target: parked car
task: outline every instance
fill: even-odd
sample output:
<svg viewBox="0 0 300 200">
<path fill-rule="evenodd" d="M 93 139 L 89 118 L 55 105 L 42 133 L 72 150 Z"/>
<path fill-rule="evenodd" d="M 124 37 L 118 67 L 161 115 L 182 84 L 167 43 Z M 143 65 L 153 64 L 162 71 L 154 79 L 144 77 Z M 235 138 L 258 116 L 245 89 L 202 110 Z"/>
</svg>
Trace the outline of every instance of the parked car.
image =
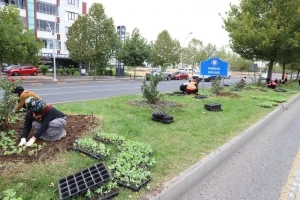
<svg viewBox="0 0 300 200">
<path fill-rule="evenodd" d="M 184 73 L 182 72 L 187 72 L 187 70 L 183 68 L 179 68 L 181 69 L 178 69 L 178 71 Z"/>
<path fill-rule="evenodd" d="M 11 76 L 14 75 L 14 76 L 23 75 L 32 75 L 37 76 L 39 74 L 39 70 L 36 67 L 32 66 L 22 66 L 18 68 L 9 69 L 7 74 Z"/>
<path fill-rule="evenodd" d="M 267 78 L 267 73 L 263 73 L 260 75 L 262 80 L 266 80 Z"/>
<path fill-rule="evenodd" d="M 224 79 L 230 79 L 231 77 L 231 73 L 229 72 L 227 76 L 224 76 Z"/>
<path fill-rule="evenodd" d="M 201 82 L 203 79 L 204 77 L 204 82 L 209 82 L 215 80 L 218 76 L 204 75 L 205 76 L 197 74 L 195 75 L 193 75 L 193 79 L 199 78 Z"/>
<path fill-rule="evenodd" d="M 1 72 L 5 74 L 9 73 L 8 72 L 8 70 L 13 69 L 19 68 L 22 66 L 18 65 L 10 65 L 8 66 L 2 66 Z"/>
<path fill-rule="evenodd" d="M 176 72 L 172 74 L 172 79 L 179 80 L 185 79 L 188 80 L 189 79 L 189 75 L 187 73 L 183 72 Z"/>
<path fill-rule="evenodd" d="M 157 75 L 161 75 L 164 80 L 171 80 L 172 78 L 172 72 L 168 72 L 160 69 L 155 69 L 150 72 L 147 72 L 145 76 L 145 77 L 147 81 L 150 80 L 150 75 L 156 76 Z"/>
</svg>

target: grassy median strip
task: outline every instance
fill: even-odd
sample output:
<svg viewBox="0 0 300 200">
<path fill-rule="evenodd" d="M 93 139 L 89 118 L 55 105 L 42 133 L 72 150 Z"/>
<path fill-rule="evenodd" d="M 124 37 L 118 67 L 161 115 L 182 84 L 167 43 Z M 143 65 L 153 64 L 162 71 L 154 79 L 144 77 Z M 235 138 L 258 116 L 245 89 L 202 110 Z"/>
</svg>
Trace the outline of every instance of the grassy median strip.
<svg viewBox="0 0 300 200">
<path fill-rule="evenodd" d="M 146 107 L 134 106 L 128 103 L 142 100 L 142 96 L 138 95 L 123 96 L 99 100 L 95 100 L 83 102 L 60 104 L 54 106 L 63 111 L 68 114 L 92 114 L 97 116 L 100 124 L 97 130 L 117 134 L 123 136 L 127 139 L 151 145 L 154 151 L 154 157 L 157 161 L 155 165 L 151 170 L 152 179 L 150 183 L 150 190 L 155 190 L 166 181 L 175 176 L 247 128 L 267 114 L 276 108 L 275 104 L 267 104 L 272 108 L 265 108 L 258 105 L 265 103 L 267 97 L 269 97 L 268 101 L 279 98 L 287 101 L 299 92 L 299 88 L 298 83 L 281 86 L 288 92 L 276 92 L 270 89 L 264 92 L 257 88 L 253 87 L 236 92 L 240 98 L 210 96 L 205 99 L 196 99 L 193 95 L 179 96 L 172 96 L 164 95 L 162 100 L 176 102 L 182 104 L 180 107 L 166 108 L 167 113 L 174 117 L 174 122 L 170 124 L 162 124 L 151 120 L 151 114 L 155 109 Z M 88 157 L 84 157 L 74 152 L 68 152 L 59 155 L 49 163 L 43 163 L 39 162 L 28 165 L 17 163 L 10 163 L 10 167 L 16 170 L 15 174 L 4 174 L 0 178 L 0 187 L 2 190 L 10 188 L 15 189 L 18 195 L 24 199 L 58 199 L 57 184 L 53 187 L 48 186 L 52 183 L 56 184 L 58 179 L 86 168 L 98 162 Z M 134 193 L 127 189 L 121 189 L 121 194 L 115 199 L 137 199 L 149 192 L 145 186 L 140 192 Z M 204 109 L 204 105 L 210 103 L 221 103 L 223 111 L 217 112 L 208 111 Z M 93 136 L 96 130 L 86 133 Z M 275 103 L 279 106 L 282 103 Z"/>
</svg>

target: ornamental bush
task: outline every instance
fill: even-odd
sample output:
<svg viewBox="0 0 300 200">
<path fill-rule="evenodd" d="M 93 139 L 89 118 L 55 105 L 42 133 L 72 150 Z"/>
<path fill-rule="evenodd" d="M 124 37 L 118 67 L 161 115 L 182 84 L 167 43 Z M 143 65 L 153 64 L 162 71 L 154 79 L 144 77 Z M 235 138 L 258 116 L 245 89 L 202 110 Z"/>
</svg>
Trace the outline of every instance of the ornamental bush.
<svg viewBox="0 0 300 200">
<path fill-rule="evenodd" d="M 4 91 L 3 97 L 0 101 L 0 126 L 4 127 L 3 128 L 3 130 L 7 131 L 9 129 L 9 125 L 17 120 L 17 116 L 13 111 L 13 110 L 18 102 L 19 97 L 15 94 L 13 92 L 14 88 L 16 88 L 21 82 L 20 80 L 12 81 L 6 78 L 0 76 L 0 89 L 1 87 Z"/>
<path fill-rule="evenodd" d="M 44 65 L 41 65 L 40 68 L 42 72 L 43 76 L 44 74 L 45 76 L 48 71 L 48 66 Z"/>
<path fill-rule="evenodd" d="M 159 102 L 161 94 L 160 96 L 159 91 L 157 91 L 157 86 L 160 81 L 162 81 L 162 77 L 159 75 L 155 75 L 157 76 L 150 75 L 150 80 L 148 85 L 144 79 L 141 89 L 143 94 L 143 98 L 144 98 L 151 104 L 155 104 Z"/>
</svg>

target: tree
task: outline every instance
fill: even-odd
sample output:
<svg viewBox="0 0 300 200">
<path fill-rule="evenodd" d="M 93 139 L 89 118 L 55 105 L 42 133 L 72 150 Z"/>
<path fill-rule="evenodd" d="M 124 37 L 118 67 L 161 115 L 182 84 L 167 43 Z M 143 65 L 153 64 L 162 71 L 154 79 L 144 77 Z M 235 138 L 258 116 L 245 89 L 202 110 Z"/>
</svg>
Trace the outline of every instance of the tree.
<svg viewBox="0 0 300 200">
<path fill-rule="evenodd" d="M 158 65 L 159 65 L 164 69 L 171 65 L 174 66 L 179 63 L 180 59 L 181 49 L 180 44 L 178 40 L 172 38 L 167 30 L 165 30 L 160 33 L 159 34 L 156 41 L 155 41 L 153 45 L 154 57 L 154 62 Z"/>
<path fill-rule="evenodd" d="M 118 59 L 123 61 L 125 65 L 134 67 L 134 79 L 135 77 L 135 69 L 137 66 L 141 66 L 146 61 L 150 58 L 150 48 L 148 44 L 147 43 L 146 39 L 141 36 L 138 29 L 136 27 L 132 32 L 132 34 L 127 38 L 123 44 L 121 49 L 118 53 Z"/>
<path fill-rule="evenodd" d="M 71 53 L 73 57 L 79 56 L 79 58 L 90 63 L 94 66 L 94 79 L 95 81 L 96 70 L 96 66 L 101 67 L 106 67 L 107 61 L 115 54 L 121 43 L 119 38 L 116 32 L 113 19 L 106 16 L 104 8 L 102 4 L 98 3 L 94 3 L 89 10 L 88 15 L 80 17 L 74 22 L 70 28 L 71 33 L 68 33 L 68 42 L 67 40 L 68 49 Z M 71 37 L 74 36 L 74 38 Z"/>
<path fill-rule="evenodd" d="M 13 6 L 4 6 L 0 11 L 0 70 L 3 63 L 22 63 L 35 64 L 35 66 L 40 59 L 38 55 L 42 47 L 41 42 L 35 40 L 35 36 L 32 30 L 26 30 L 26 28 L 23 24 L 19 11 L 20 10 Z"/>
<path fill-rule="evenodd" d="M 89 29 L 88 28 L 88 20 L 87 15 L 83 15 L 78 17 L 69 29 L 67 35 L 67 40 L 66 42 L 67 48 L 69 52 L 70 58 L 75 61 L 87 61 L 88 59 L 87 51 L 88 47 L 87 45 L 88 33 Z"/>
<path fill-rule="evenodd" d="M 183 49 L 182 58 L 183 63 L 189 65 L 193 66 L 193 71 L 195 66 L 199 66 L 200 62 L 207 59 L 207 56 L 205 51 L 205 47 L 203 44 L 203 42 L 195 38 L 192 38 L 187 47 Z"/>
<path fill-rule="evenodd" d="M 205 48 L 205 52 L 206 52 L 207 59 L 212 57 L 216 56 L 217 52 L 217 48 L 216 45 L 209 43 L 208 43 Z"/>
<path fill-rule="evenodd" d="M 227 14 L 227 18 L 223 19 L 225 27 L 225 30 L 229 32 L 230 42 L 231 47 L 235 52 L 239 54 L 244 58 L 252 60 L 264 60 L 269 61 L 268 74 L 268 78 L 272 79 L 272 70 L 274 63 L 280 60 L 280 55 L 282 55 L 283 51 L 294 45 L 299 46 L 299 21 L 299 12 L 298 10 L 299 0 L 291 0 L 287 1 L 271 0 L 266 1 L 264 0 L 245 0 L 240 2 L 240 6 L 230 5 L 231 9 Z"/>
</svg>

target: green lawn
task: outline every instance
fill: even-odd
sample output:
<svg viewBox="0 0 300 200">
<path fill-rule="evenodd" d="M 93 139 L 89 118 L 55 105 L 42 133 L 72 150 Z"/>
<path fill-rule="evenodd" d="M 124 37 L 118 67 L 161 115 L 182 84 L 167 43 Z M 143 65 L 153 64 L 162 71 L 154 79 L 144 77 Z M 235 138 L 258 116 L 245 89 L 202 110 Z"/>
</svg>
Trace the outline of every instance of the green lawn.
<svg viewBox="0 0 300 200">
<path fill-rule="evenodd" d="M 138 95 L 123 96 L 119 97 L 84 102 L 60 104 L 54 106 L 68 114 L 92 114 L 98 117 L 100 126 L 93 132 L 86 133 L 91 136 L 97 131 L 101 130 L 107 133 L 113 133 L 121 135 L 128 139 L 151 145 L 154 151 L 154 156 L 157 162 L 155 166 L 151 169 L 152 177 L 150 184 L 150 190 L 155 190 L 166 181 L 175 176 L 247 128 L 277 107 L 265 108 L 258 106 L 267 100 L 264 96 L 275 97 L 281 97 L 287 100 L 296 95 L 299 91 L 298 83 L 294 83 L 282 86 L 289 92 L 275 92 L 269 89 L 265 92 L 258 89 L 250 89 L 237 92 L 242 98 L 218 97 L 211 97 L 201 100 L 194 99 L 192 95 L 184 96 L 172 96 L 164 95 L 163 100 L 173 101 L 184 104 L 182 107 L 171 108 L 167 108 L 167 113 L 174 117 L 174 123 L 168 124 L 162 124 L 157 122 L 151 121 L 151 115 L 154 109 L 143 107 L 130 106 L 127 102 L 131 101 L 142 100 L 142 96 Z M 40 162 L 32 164 L 10 163 L 9 167 L 17 172 L 13 174 L 5 174 L 0 177 L 0 185 L 1 191 L 10 188 L 17 190 L 17 195 L 25 199 L 35 200 L 46 199 L 58 199 L 57 180 L 68 175 L 86 168 L 98 162 L 87 157 L 83 157 L 77 153 L 73 152 L 69 152 L 63 154 L 57 155 L 55 159 L 45 163 Z M 134 193 L 126 189 L 121 188 L 121 194 L 114 199 L 137 199 L 149 192 L 146 188 L 141 189 L 139 193 Z M 204 110 L 204 104 L 209 103 L 221 103 L 223 112 L 212 112 Z M 52 183 L 56 185 L 53 187 L 48 186 Z M 109 164 L 109 159 L 104 161 Z"/>
</svg>

